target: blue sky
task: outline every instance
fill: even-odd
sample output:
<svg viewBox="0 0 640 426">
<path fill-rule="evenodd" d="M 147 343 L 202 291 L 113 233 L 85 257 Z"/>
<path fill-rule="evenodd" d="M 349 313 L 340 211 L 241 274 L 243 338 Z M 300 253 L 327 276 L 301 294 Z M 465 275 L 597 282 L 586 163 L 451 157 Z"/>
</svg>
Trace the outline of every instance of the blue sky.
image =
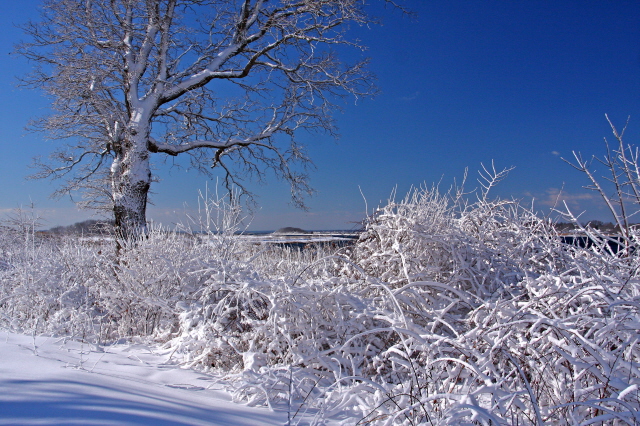
<svg viewBox="0 0 640 426">
<path fill-rule="evenodd" d="M 626 141 L 637 145 L 640 134 L 640 1 L 519 1 L 467 0 L 430 1 L 409 0 L 405 3 L 418 15 L 414 20 L 378 6 L 371 11 L 382 18 L 382 27 L 355 28 L 353 34 L 365 43 L 381 94 L 371 100 L 349 101 L 336 117 L 341 136 L 337 141 L 326 135 L 302 135 L 316 166 L 310 181 L 318 193 L 308 201 L 310 211 L 302 212 L 289 205 L 287 185 L 274 179 L 254 187 L 259 205 L 250 228 L 264 230 L 293 225 L 308 229 L 349 229 L 365 215 L 364 193 L 369 209 L 385 201 L 395 187 L 400 195 L 416 185 L 440 182 L 444 190 L 469 167 L 468 189 L 472 189 L 481 163 L 515 168 L 493 195 L 534 201 L 534 208 L 544 213 L 560 187 L 564 188 L 563 197 L 576 213 L 585 211 L 583 218 L 610 220 L 595 196 L 582 189 L 584 177 L 561 161 L 575 149 L 586 156 L 604 154 L 603 138 L 612 136 L 604 114 L 621 127 L 631 115 Z M 9 54 L 23 35 L 14 25 L 36 16 L 38 0 L 24 0 L 5 3 L 1 20 L 0 49 L 5 56 L 0 71 L 0 145 L 0 216 L 16 207 L 34 202 L 49 226 L 71 223 L 91 217 L 88 211 L 78 211 L 68 199 L 52 200 L 48 195 L 55 190 L 56 182 L 24 180 L 32 157 L 49 153 L 53 145 L 40 134 L 29 134 L 23 130 L 29 119 L 46 112 L 48 101 L 37 91 L 15 88 L 16 77 L 30 69 L 25 59 Z M 204 189 L 207 180 L 199 174 L 158 164 L 160 182 L 155 185 L 149 216 L 168 225 L 182 219 L 186 204 L 195 207 L 198 189 Z"/>
</svg>

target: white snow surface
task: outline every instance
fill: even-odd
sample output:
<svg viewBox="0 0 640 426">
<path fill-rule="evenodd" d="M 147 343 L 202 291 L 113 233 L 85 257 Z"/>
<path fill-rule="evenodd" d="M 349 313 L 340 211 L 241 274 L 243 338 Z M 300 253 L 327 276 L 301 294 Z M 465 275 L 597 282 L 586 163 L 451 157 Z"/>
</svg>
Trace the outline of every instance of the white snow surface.
<svg viewBox="0 0 640 426">
<path fill-rule="evenodd" d="M 98 347 L 60 338 L 28 336 L 0 331 L 0 425 L 234 425 L 241 426 L 284 425 L 288 414 L 259 407 L 249 407 L 231 402 L 231 398 L 212 376 L 181 368 L 170 361 L 170 353 L 147 345 L 137 344 L 123 344 Z"/>
</svg>

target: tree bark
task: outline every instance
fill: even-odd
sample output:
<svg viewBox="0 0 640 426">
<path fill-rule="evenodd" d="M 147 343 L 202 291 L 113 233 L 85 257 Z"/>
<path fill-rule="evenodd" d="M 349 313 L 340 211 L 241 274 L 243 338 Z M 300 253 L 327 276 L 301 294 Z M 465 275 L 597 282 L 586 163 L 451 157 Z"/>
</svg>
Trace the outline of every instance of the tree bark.
<svg viewBox="0 0 640 426">
<path fill-rule="evenodd" d="M 147 230 L 146 221 L 146 208 L 151 179 L 151 174 L 147 144 L 149 136 L 148 126 L 141 126 L 137 125 L 131 127 L 126 133 L 121 143 L 114 150 L 116 154 L 111 169 L 111 181 L 117 245 L 119 250 L 123 241 L 135 239 L 146 234 Z"/>
</svg>

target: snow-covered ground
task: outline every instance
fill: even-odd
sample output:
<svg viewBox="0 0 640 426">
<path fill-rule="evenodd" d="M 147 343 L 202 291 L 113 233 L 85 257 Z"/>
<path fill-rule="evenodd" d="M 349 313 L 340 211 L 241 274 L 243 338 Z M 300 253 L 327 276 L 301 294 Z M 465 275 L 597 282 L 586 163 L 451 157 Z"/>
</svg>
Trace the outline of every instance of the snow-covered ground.
<svg viewBox="0 0 640 426">
<path fill-rule="evenodd" d="M 230 398 L 212 377 L 178 367 L 169 360 L 170 353 L 157 350 L 146 345 L 124 344 L 98 348 L 58 338 L 28 336 L 0 331 L 0 425 L 218 425 L 233 426 L 282 425 L 287 422 L 287 413 L 256 407 L 249 407 L 231 402 Z"/>
</svg>

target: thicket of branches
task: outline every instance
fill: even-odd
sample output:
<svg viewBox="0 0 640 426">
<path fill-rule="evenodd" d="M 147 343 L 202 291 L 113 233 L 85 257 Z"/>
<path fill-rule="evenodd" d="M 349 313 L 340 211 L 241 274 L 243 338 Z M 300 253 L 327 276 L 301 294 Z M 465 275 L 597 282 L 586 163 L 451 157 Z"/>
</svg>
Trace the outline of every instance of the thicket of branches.
<svg viewBox="0 0 640 426">
<path fill-rule="evenodd" d="M 584 247 L 564 243 L 552 223 L 514 200 L 491 199 L 489 190 L 507 173 L 488 169 L 472 202 L 459 187 L 443 194 L 435 187 L 416 188 L 401 200 L 392 199 L 366 220 L 362 237 L 352 246 L 331 252 L 322 247 L 301 251 L 247 244 L 234 235 L 243 217 L 237 205 L 214 197 L 203 203 L 201 224 L 211 232 L 198 234 L 152 231 L 149 237 L 125 248 L 117 259 L 96 239 L 37 240 L 29 227 L 5 227 L 0 234 L 0 318 L 2 326 L 24 331 L 71 336 L 103 344 L 123 338 L 148 338 L 173 350 L 174 361 L 222 376 L 237 401 L 288 407 L 291 424 L 323 424 L 332 419 L 350 424 L 403 425 L 588 425 L 628 425 L 640 423 L 640 380 L 638 339 L 640 298 L 638 228 L 620 221 L 625 233 L 614 237 L 574 220 L 578 235 L 591 242 Z M 625 190 L 633 186 L 618 181 L 625 192 L 610 205 L 636 204 Z M 609 164 L 623 164 L 621 150 L 611 151 Z M 609 197 L 603 185 L 601 195 Z"/>
</svg>

